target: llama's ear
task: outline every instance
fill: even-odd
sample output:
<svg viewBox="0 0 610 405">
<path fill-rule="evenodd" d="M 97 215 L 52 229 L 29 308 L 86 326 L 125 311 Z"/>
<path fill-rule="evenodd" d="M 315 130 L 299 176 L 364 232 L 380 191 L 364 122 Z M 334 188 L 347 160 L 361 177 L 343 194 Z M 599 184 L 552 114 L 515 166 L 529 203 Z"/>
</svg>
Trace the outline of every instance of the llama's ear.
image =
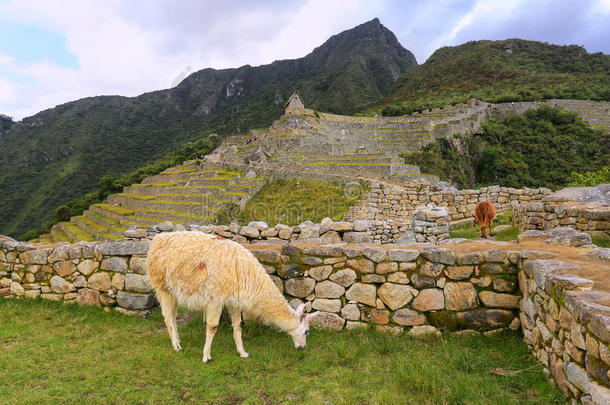
<svg viewBox="0 0 610 405">
<path fill-rule="evenodd" d="M 319 314 L 319 311 L 315 311 L 317 312 L 311 313 L 306 315 L 304 320 L 305 320 L 306 324 L 307 323 L 313 318 Z"/>
<path fill-rule="evenodd" d="M 295 310 L 298 317 L 301 317 L 304 311 L 305 307 L 305 303 L 301 304 Z"/>
</svg>

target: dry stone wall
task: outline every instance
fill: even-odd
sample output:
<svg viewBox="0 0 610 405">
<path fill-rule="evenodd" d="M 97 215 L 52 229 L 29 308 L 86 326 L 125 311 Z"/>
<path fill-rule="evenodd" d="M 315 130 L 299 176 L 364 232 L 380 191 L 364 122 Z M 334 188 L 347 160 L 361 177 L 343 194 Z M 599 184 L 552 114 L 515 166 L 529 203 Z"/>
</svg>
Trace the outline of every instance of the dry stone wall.
<svg viewBox="0 0 610 405">
<path fill-rule="evenodd" d="M 592 280 L 568 274 L 575 269 L 574 264 L 552 259 L 525 260 L 519 273 L 519 286 L 523 297 L 520 303 L 520 317 L 524 338 L 538 359 L 550 373 L 557 385 L 565 395 L 585 404 L 610 404 L 610 398 L 610 306 L 610 294 L 606 291 L 591 290 L 593 284 Z"/>
<path fill-rule="evenodd" d="M 371 221 L 394 221 L 400 224 L 409 224 L 412 216 L 417 207 L 423 204 L 433 203 L 439 206 L 447 207 L 451 221 L 459 220 L 473 217 L 475 205 L 481 201 L 490 201 L 494 203 L 498 211 L 512 208 L 516 205 L 540 200 L 545 196 L 551 194 L 551 190 L 545 188 L 533 189 L 527 188 L 519 189 L 496 186 L 483 187 L 477 190 L 459 190 L 422 182 L 415 182 L 406 186 L 402 187 L 374 181 L 371 186 L 371 191 L 356 205 L 352 207 L 347 215 L 345 220 L 352 220 L 363 219 Z"/>
<path fill-rule="evenodd" d="M 99 306 L 108 308 L 114 307 L 123 312 L 139 311 L 151 308 L 157 303 L 146 273 L 146 256 L 150 241 L 137 241 L 66 244 L 48 247 L 22 242 L 5 241 L 0 243 L 0 296 L 35 298 L 39 297 L 48 300 Z"/>
<path fill-rule="evenodd" d="M 537 201 L 515 206 L 513 220 L 516 227 L 521 230 L 539 229 L 537 230 L 551 229 L 560 226 L 568 226 L 580 231 L 585 231 L 593 237 L 597 237 L 601 239 L 610 239 L 610 207 L 604 206 L 585 205 L 580 203 L 572 202 Z"/>
</svg>

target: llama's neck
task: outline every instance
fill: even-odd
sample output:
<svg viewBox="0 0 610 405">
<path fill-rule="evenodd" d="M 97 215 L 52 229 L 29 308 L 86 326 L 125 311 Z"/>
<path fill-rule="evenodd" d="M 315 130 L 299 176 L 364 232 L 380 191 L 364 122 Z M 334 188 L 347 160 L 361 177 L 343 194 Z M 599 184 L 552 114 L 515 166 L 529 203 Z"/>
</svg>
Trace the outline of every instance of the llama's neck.
<svg viewBox="0 0 610 405">
<path fill-rule="evenodd" d="M 293 310 L 270 279 L 268 283 L 258 296 L 260 297 L 254 305 L 253 310 L 258 313 L 258 315 L 266 321 L 274 325 L 285 332 L 291 332 L 299 327 L 299 322 Z"/>
</svg>

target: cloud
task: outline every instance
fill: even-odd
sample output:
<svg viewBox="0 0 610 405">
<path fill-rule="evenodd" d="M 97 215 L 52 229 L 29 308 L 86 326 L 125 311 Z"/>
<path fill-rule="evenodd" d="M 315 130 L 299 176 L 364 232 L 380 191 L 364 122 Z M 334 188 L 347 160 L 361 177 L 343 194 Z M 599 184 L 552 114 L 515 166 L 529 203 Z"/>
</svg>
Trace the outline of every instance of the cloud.
<svg viewBox="0 0 610 405">
<path fill-rule="evenodd" d="M 332 0 L 257 0 L 243 1 L 159 0 L 152 2 L 145 0 L 59 0 L 51 2 L 44 0 L 0 1 L 0 16 L 13 24 L 30 25 L 59 36 L 56 42 L 65 45 L 65 53 L 75 57 L 79 63 L 62 64 L 40 52 L 41 57 L 34 61 L 21 59 L 15 54 L 0 55 L 0 112 L 21 118 L 57 104 L 84 97 L 105 94 L 135 95 L 172 86 L 186 73 L 208 67 L 223 68 L 270 63 L 275 60 L 304 56 L 331 36 L 376 17 L 396 34 L 403 45 L 414 53 L 420 63 L 441 46 L 459 44 L 469 40 L 520 37 L 557 43 L 584 44 L 588 50 L 610 52 L 610 0 L 557 1 L 493 0 L 441 0 L 432 2 L 424 0 Z"/>
</svg>

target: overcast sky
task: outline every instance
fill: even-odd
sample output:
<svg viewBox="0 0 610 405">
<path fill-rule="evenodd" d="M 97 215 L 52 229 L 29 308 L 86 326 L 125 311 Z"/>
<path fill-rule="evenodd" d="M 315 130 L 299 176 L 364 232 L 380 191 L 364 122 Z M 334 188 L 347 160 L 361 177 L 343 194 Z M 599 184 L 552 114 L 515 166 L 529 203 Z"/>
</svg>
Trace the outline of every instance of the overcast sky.
<svg viewBox="0 0 610 405">
<path fill-rule="evenodd" d="M 207 67 L 222 68 L 265 64 L 280 59 L 302 57 L 333 35 L 376 17 L 397 36 L 402 45 L 414 53 L 419 63 L 423 63 L 435 49 L 445 45 L 456 45 L 470 40 L 520 38 L 563 44 L 581 44 L 590 52 L 610 53 L 610 0 L 457 0 L 453 1 L 395 0 L 222 0 L 101 0 L 97 1 L 79 0 L 0 0 L 0 112 L 19 119 L 55 105 L 87 96 L 116 94 L 134 96 L 147 91 L 171 87 L 188 73 Z"/>
</svg>

